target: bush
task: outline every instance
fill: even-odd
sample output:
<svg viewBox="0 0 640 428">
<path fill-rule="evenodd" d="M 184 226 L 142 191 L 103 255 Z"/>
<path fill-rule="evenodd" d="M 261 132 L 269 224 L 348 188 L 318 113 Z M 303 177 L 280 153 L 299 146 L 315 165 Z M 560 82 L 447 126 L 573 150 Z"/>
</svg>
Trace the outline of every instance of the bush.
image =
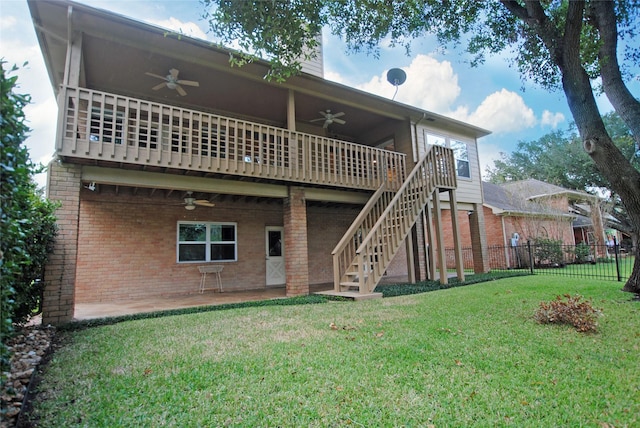
<svg viewBox="0 0 640 428">
<path fill-rule="evenodd" d="M 585 263 L 589 261 L 591 261 L 590 253 L 590 248 L 586 243 L 582 242 L 575 246 L 575 262 L 578 263 Z"/>
<path fill-rule="evenodd" d="M 5 73 L 4 62 L 0 61 L 0 161 L 0 254 L 0 366 L 1 372 L 5 372 L 9 362 L 9 352 L 6 344 L 13 331 L 13 325 L 24 322 L 37 310 L 40 299 L 43 271 L 48 255 L 52 248 L 56 232 L 54 212 L 55 205 L 43 199 L 31 177 L 41 169 L 30 161 L 28 150 L 23 144 L 29 130 L 25 123 L 23 108 L 30 102 L 30 96 L 14 94 L 17 77 L 8 77 Z M 18 70 L 14 66 L 11 71 Z"/>
<path fill-rule="evenodd" d="M 578 295 L 573 297 L 568 294 L 564 295 L 567 300 L 563 300 L 561 296 L 557 296 L 556 299 L 550 302 L 541 302 L 535 316 L 536 321 L 542 324 L 547 324 L 551 323 L 572 325 L 579 332 L 595 332 L 597 329 L 597 319 L 601 312 L 593 307 L 590 301 L 584 300 Z"/>
<path fill-rule="evenodd" d="M 563 264 L 562 241 L 549 238 L 536 238 L 534 245 L 535 248 L 534 253 L 536 260 L 536 264 L 541 265 L 546 265 L 559 266 Z"/>
</svg>

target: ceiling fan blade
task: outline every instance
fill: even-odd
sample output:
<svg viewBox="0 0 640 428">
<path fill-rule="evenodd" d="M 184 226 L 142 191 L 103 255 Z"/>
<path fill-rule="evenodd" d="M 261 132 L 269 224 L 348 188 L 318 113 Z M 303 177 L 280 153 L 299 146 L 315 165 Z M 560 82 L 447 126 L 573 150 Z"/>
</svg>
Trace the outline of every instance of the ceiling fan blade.
<svg viewBox="0 0 640 428">
<path fill-rule="evenodd" d="M 177 83 L 183 85 L 190 86 L 199 87 L 199 82 L 195 81 L 185 80 L 177 80 L 176 84 Z"/>
<path fill-rule="evenodd" d="M 318 119 L 313 119 L 309 121 L 311 122 L 325 121 L 327 119 L 323 118 L 316 118 Z"/>
<path fill-rule="evenodd" d="M 331 122 L 332 121 L 327 120 L 327 122 L 326 120 L 323 126 L 323 128 L 326 128 L 324 129 L 328 128 L 328 127 Z"/>
<path fill-rule="evenodd" d="M 345 113 L 344 112 L 340 112 L 333 115 L 334 118 L 340 117 L 345 115 Z"/>
<path fill-rule="evenodd" d="M 152 90 L 158 90 L 166 86 L 166 82 L 162 82 L 164 83 L 161 83 L 153 87 L 152 86 Z"/>
<path fill-rule="evenodd" d="M 175 87 L 176 91 L 182 96 L 186 96 L 187 94 L 186 92 L 180 85 L 176 84 Z"/>
<path fill-rule="evenodd" d="M 173 80 L 177 80 L 178 78 L 179 70 L 173 68 L 169 70 L 170 75 Z"/>
<path fill-rule="evenodd" d="M 330 114 L 330 110 L 326 111 L 328 112 L 323 111 L 319 111 L 319 114 L 325 118 L 327 117 L 327 114 Z"/>
<path fill-rule="evenodd" d="M 194 203 L 196 205 L 206 207 L 214 207 L 215 205 L 215 204 L 207 200 L 195 200 Z"/>
<path fill-rule="evenodd" d="M 149 72 L 145 72 L 146 75 L 157 78 L 164 80 L 166 80 L 166 76 L 162 76 Z"/>
<path fill-rule="evenodd" d="M 339 119 L 334 118 L 333 121 L 334 122 L 340 124 L 345 124 L 346 122 L 345 120 Z"/>
</svg>

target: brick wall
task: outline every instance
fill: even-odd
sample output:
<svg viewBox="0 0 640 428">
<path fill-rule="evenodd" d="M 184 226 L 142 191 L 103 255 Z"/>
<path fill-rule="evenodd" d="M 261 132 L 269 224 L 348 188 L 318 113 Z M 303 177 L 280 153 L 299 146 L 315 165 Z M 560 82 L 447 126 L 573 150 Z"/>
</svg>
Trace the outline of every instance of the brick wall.
<svg viewBox="0 0 640 428">
<path fill-rule="evenodd" d="M 76 276 L 76 258 L 78 247 L 78 219 L 79 195 L 81 187 L 81 167 L 74 165 L 69 165 L 54 161 L 49 164 L 47 195 L 50 200 L 60 202 L 60 206 L 56 211 L 58 231 L 53 250 L 49 257 L 45 272 L 45 287 L 42 304 L 43 316 L 43 323 L 56 325 L 71 321 L 73 317 L 74 297 L 74 288 Z"/>
<path fill-rule="evenodd" d="M 460 235 L 460 240 L 462 247 L 471 247 L 471 235 L 469 223 L 469 217 L 466 210 L 458 210 L 458 228 Z M 454 244 L 451 215 L 451 211 L 447 209 L 442 211 L 442 226 L 445 248 L 453 248 Z"/>
<path fill-rule="evenodd" d="M 265 287 L 265 226 L 284 226 L 283 202 L 274 200 L 269 203 L 235 202 L 230 198 L 217 202 L 214 208 L 198 207 L 192 211 L 184 210 L 180 199 L 167 198 L 158 191 L 152 198 L 142 191 L 136 196 L 121 192 L 117 194 L 103 190 L 96 192 L 82 189 L 81 196 L 76 291 L 76 301 L 81 302 L 101 302 L 143 297 L 151 295 L 173 295 L 197 292 L 200 278 L 197 267 L 203 263 L 176 263 L 177 221 L 237 222 L 238 261 L 223 263 L 222 281 L 225 290 L 259 289 Z M 306 207 L 306 225 L 308 260 L 308 273 L 306 284 L 332 283 L 333 279 L 331 252 L 348 227 L 359 212 L 358 208 L 347 207 L 339 208 Z M 403 247 L 388 269 L 388 276 L 406 275 L 406 260 Z M 291 245 L 300 245 L 300 232 L 289 237 L 285 232 L 285 250 Z M 207 286 L 214 287 L 212 278 Z"/>
<path fill-rule="evenodd" d="M 308 252 L 307 217 L 306 204 L 304 197 L 304 189 L 299 187 L 289 187 L 289 198 L 285 198 L 283 209 L 285 250 L 286 284 L 287 296 L 292 296 L 305 295 L 309 293 Z"/>
<path fill-rule="evenodd" d="M 181 206 L 180 201 L 161 197 L 150 198 L 142 196 L 112 195 L 101 193 L 93 193 L 84 189 L 80 213 L 80 223 L 76 295 L 78 302 L 96 302 L 132 298 L 139 298 L 149 295 L 171 295 L 197 292 L 200 278 L 197 268 L 201 263 L 176 263 L 177 221 L 237 222 L 238 261 L 223 263 L 222 279 L 225 290 L 255 289 L 265 287 L 265 226 L 282 226 L 282 205 L 278 202 L 257 204 L 227 200 L 216 204 L 214 208 L 198 207 L 192 211 L 187 211 Z"/>
</svg>

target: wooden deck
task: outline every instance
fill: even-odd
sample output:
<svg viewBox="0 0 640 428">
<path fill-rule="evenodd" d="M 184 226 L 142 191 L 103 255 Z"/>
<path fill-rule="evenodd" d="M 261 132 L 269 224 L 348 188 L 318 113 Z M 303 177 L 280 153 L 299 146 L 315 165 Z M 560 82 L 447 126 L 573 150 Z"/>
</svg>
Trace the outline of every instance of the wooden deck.
<svg viewBox="0 0 640 428">
<path fill-rule="evenodd" d="M 56 149 L 58 155 L 67 158 L 75 158 L 195 171 L 337 187 L 376 190 L 385 182 L 389 188 L 399 188 L 406 174 L 405 155 L 364 145 L 298 132 L 254 122 L 82 88 L 65 87 L 60 92 L 60 123 Z"/>
</svg>

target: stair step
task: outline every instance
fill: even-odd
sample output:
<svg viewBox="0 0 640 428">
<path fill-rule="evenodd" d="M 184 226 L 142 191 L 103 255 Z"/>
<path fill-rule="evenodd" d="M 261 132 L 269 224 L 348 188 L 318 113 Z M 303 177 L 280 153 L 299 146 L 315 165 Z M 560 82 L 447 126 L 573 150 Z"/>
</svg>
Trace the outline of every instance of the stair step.
<svg viewBox="0 0 640 428">
<path fill-rule="evenodd" d="M 360 287 L 360 283 L 358 282 L 344 281 L 346 282 L 340 282 L 340 286 L 343 287 L 353 287 L 358 288 Z"/>
</svg>

